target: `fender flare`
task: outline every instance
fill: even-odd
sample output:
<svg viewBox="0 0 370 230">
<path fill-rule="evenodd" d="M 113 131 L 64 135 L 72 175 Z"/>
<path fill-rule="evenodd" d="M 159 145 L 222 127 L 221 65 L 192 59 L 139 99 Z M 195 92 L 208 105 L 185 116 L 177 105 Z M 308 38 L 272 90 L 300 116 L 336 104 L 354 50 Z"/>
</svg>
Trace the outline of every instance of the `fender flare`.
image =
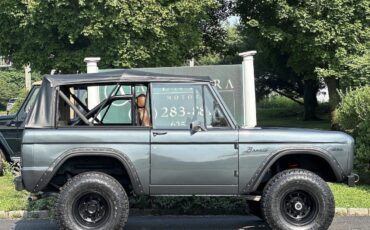
<svg viewBox="0 0 370 230">
<path fill-rule="evenodd" d="M 59 169 L 68 159 L 79 156 L 101 156 L 110 157 L 120 161 L 126 170 L 129 176 L 134 190 L 136 194 L 143 194 L 144 190 L 139 177 L 135 168 L 132 162 L 127 155 L 121 152 L 114 149 L 108 148 L 75 148 L 67 151 L 61 154 L 49 167 L 42 175 L 35 186 L 32 192 L 38 192 L 44 188 L 51 180 Z"/>
<path fill-rule="evenodd" d="M 0 148 L 3 152 L 6 158 L 6 160 L 10 162 L 11 161 L 11 157 L 9 156 L 13 155 L 13 152 L 3 135 L 4 134 L 0 133 Z"/>
<path fill-rule="evenodd" d="M 273 152 L 267 156 L 259 166 L 255 173 L 246 186 L 243 188 L 242 193 L 250 193 L 256 191 L 262 180 L 266 174 L 269 168 L 278 160 L 282 157 L 288 155 L 299 154 L 303 154 L 314 155 L 320 157 L 326 161 L 330 166 L 334 173 L 337 181 L 342 181 L 345 176 L 343 170 L 336 159 L 327 151 L 323 149 L 319 148 L 311 147 L 305 148 L 287 148 L 283 149 Z"/>
</svg>

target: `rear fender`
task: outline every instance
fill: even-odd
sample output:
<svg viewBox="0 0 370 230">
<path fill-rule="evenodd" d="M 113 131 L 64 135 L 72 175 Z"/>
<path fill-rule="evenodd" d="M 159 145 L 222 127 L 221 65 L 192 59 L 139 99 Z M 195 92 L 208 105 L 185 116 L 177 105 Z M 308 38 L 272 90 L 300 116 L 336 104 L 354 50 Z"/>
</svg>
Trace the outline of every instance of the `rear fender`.
<svg viewBox="0 0 370 230">
<path fill-rule="evenodd" d="M 108 148 L 76 148 L 67 151 L 60 155 L 49 167 L 42 175 L 33 188 L 33 192 L 38 192 L 45 188 L 51 180 L 62 165 L 69 159 L 73 157 L 82 156 L 104 156 L 114 158 L 120 161 L 125 168 L 129 176 L 134 190 L 136 194 L 143 194 L 144 192 L 143 188 L 136 170 L 133 164 L 126 154 L 123 153 L 114 149 Z"/>
</svg>

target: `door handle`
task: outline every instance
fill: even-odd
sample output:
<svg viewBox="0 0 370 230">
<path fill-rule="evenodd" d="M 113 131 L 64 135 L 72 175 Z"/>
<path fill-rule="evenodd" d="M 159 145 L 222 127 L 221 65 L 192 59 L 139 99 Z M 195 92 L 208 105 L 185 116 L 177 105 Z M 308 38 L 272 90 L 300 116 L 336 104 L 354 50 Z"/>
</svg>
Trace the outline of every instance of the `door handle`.
<svg viewBox="0 0 370 230">
<path fill-rule="evenodd" d="M 161 135 L 165 135 L 168 133 L 165 131 L 155 131 L 157 132 L 153 132 L 153 136 Z"/>
</svg>

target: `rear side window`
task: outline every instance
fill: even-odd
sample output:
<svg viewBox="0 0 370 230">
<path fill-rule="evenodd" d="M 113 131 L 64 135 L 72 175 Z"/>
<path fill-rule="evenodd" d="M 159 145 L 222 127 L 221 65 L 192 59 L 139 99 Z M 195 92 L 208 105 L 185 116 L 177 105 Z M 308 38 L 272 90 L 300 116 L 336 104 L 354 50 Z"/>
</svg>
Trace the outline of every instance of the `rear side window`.
<svg viewBox="0 0 370 230">
<path fill-rule="evenodd" d="M 88 86 L 81 85 L 61 88 L 59 94 L 60 94 L 57 117 L 58 121 L 58 126 L 107 126 L 111 125 L 134 126 L 151 126 L 151 122 L 149 106 L 149 96 L 147 84 L 104 84 L 106 85 Z M 89 93 L 93 93 L 94 97 L 93 98 L 96 105 L 92 106 L 92 108 L 88 108 Z"/>
</svg>

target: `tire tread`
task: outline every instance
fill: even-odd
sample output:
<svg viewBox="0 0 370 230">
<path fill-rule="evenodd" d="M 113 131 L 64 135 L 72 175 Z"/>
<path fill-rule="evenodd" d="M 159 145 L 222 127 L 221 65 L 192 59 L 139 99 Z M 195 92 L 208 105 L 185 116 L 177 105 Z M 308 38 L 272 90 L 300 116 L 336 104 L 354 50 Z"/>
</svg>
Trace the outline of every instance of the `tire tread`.
<svg viewBox="0 0 370 230">
<path fill-rule="evenodd" d="M 66 183 L 61 189 L 55 204 L 55 218 L 58 225 L 60 229 L 67 230 L 72 229 L 68 227 L 73 225 L 69 219 L 70 218 L 64 218 L 65 213 L 63 211 L 66 204 L 66 200 L 68 195 L 68 190 L 75 186 L 77 188 L 78 184 L 85 180 L 98 180 L 105 181 L 111 188 L 114 192 L 118 194 L 120 193 L 124 195 L 124 199 L 120 201 L 123 205 L 122 208 L 127 211 L 123 213 L 120 219 L 117 229 L 122 229 L 125 225 L 127 223 L 129 211 L 129 203 L 127 195 L 125 191 L 119 182 L 111 176 L 107 174 L 93 171 L 94 172 L 88 172 L 82 173 L 77 175 L 71 179 L 69 179 Z"/>
<path fill-rule="evenodd" d="M 328 229 L 334 217 L 335 213 L 335 203 L 332 192 L 329 187 L 323 179 L 317 175 L 310 171 L 303 169 L 290 169 L 281 172 L 275 175 L 267 184 L 264 189 L 261 202 L 262 215 L 268 224 L 272 229 L 289 229 L 287 228 L 282 228 L 283 225 L 281 220 L 277 220 L 276 216 L 277 214 L 272 211 L 268 204 L 275 198 L 274 195 L 275 195 L 274 191 L 283 183 L 289 180 L 305 180 L 317 185 L 320 189 L 323 194 L 321 195 L 327 199 L 327 206 L 326 219 L 322 225 L 315 228 L 306 228 L 311 230 L 318 229 Z M 301 229 L 307 229 L 305 228 L 298 228 Z"/>
</svg>

